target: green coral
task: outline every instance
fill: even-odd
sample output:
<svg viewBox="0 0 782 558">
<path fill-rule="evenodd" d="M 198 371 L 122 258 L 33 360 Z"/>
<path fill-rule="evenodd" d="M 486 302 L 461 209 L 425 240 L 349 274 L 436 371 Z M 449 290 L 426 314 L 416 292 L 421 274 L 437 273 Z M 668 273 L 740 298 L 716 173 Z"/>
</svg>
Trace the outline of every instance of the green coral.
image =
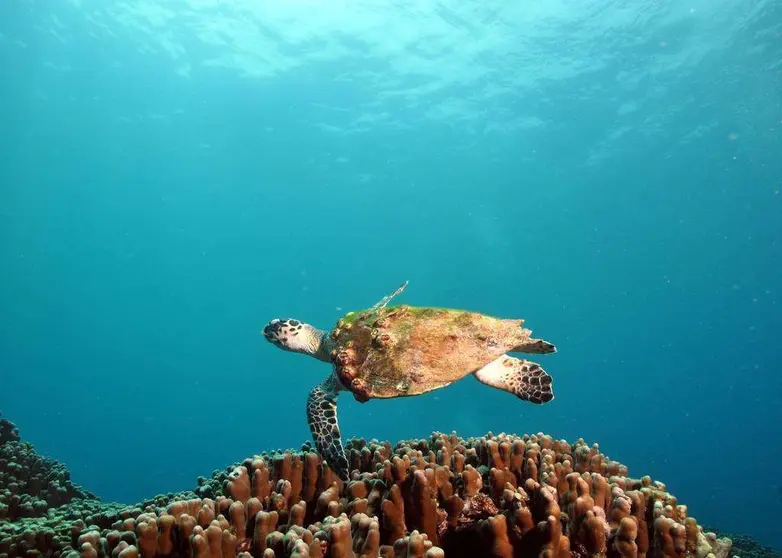
<svg viewBox="0 0 782 558">
<path fill-rule="evenodd" d="M 750 537 L 745 535 L 728 532 L 711 527 L 703 526 L 704 531 L 715 533 L 720 538 L 724 537 L 728 538 L 732 541 L 731 556 L 736 556 L 740 558 L 782 558 L 782 553 L 775 550 L 769 547 L 762 545 Z"/>
</svg>

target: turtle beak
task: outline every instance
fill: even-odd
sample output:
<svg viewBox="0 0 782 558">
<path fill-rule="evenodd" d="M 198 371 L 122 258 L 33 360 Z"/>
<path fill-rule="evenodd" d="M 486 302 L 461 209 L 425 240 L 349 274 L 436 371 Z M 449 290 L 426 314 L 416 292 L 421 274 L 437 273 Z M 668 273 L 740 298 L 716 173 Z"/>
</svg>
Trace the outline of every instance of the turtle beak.
<svg viewBox="0 0 782 558">
<path fill-rule="evenodd" d="M 264 327 L 261 333 L 265 336 L 268 341 L 272 341 L 275 337 L 274 336 L 279 330 L 281 321 L 278 319 L 273 319 Z"/>
</svg>

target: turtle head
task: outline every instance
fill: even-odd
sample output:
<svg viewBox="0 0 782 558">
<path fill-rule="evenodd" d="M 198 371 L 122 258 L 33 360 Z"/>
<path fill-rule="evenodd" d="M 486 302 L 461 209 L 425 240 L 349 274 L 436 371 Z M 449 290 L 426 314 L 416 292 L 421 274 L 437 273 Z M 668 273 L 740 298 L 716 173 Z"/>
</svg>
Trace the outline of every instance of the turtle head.
<svg viewBox="0 0 782 558">
<path fill-rule="evenodd" d="M 306 324 L 294 319 L 283 318 L 281 319 L 277 318 L 270 321 L 264 328 L 262 332 L 267 341 L 280 348 L 287 351 L 312 355 L 316 357 L 321 345 L 324 332 L 308 324 Z"/>
</svg>

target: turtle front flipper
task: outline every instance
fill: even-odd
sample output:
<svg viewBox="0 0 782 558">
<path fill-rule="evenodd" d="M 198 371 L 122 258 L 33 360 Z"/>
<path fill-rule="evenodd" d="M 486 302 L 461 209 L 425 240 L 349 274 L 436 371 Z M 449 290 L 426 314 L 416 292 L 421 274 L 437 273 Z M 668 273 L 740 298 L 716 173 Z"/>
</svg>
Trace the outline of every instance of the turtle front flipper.
<svg viewBox="0 0 782 558">
<path fill-rule="evenodd" d="M 307 416 L 308 422 L 316 448 L 328 465 L 344 482 L 348 482 L 349 466 L 342 443 L 337 418 L 337 406 L 336 402 L 340 388 L 338 381 L 334 374 L 330 374 L 322 383 L 310 391 L 307 401 Z"/>
<path fill-rule="evenodd" d="M 542 367 L 536 363 L 509 356 L 503 355 L 474 373 L 475 378 L 483 384 L 508 392 L 524 400 L 537 404 L 545 403 L 554 399 L 552 387 L 552 377 L 545 372 Z"/>
</svg>

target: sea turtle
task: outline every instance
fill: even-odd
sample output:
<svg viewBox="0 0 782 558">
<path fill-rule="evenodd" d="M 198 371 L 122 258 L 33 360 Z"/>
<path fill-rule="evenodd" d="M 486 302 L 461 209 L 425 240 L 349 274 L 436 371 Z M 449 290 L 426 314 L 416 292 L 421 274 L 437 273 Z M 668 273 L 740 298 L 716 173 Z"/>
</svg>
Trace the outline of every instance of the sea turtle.
<svg viewBox="0 0 782 558">
<path fill-rule="evenodd" d="M 344 481 L 348 480 L 349 466 L 343 447 L 337 419 L 337 397 L 341 390 L 351 391 L 356 400 L 363 403 L 373 398 L 391 398 L 417 395 L 444 387 L 470 374 L 483 384 L 500 389 L 532 403 L 541 404 L 553 400 L 552 378 L 536 363 L 508 356 L 506 352 L 553 353 L 556 346 L 546 341 L 532 338 L 530 330 L 522 327 L 524 320 L 495 318 L 476 312 L 431 307 L 387 306 L 407 286 L 406 282 L 369 309 L 345 314 L 331 331 L 327 332 L 294 319 L 273 319 L 261 331 L 267 340 L 283 350 L 307 354 L 332 365 L 332 373 L 309 393 L 307 404 L 307 419 L 317 450 L 336 474 Z"/>
</svg>

